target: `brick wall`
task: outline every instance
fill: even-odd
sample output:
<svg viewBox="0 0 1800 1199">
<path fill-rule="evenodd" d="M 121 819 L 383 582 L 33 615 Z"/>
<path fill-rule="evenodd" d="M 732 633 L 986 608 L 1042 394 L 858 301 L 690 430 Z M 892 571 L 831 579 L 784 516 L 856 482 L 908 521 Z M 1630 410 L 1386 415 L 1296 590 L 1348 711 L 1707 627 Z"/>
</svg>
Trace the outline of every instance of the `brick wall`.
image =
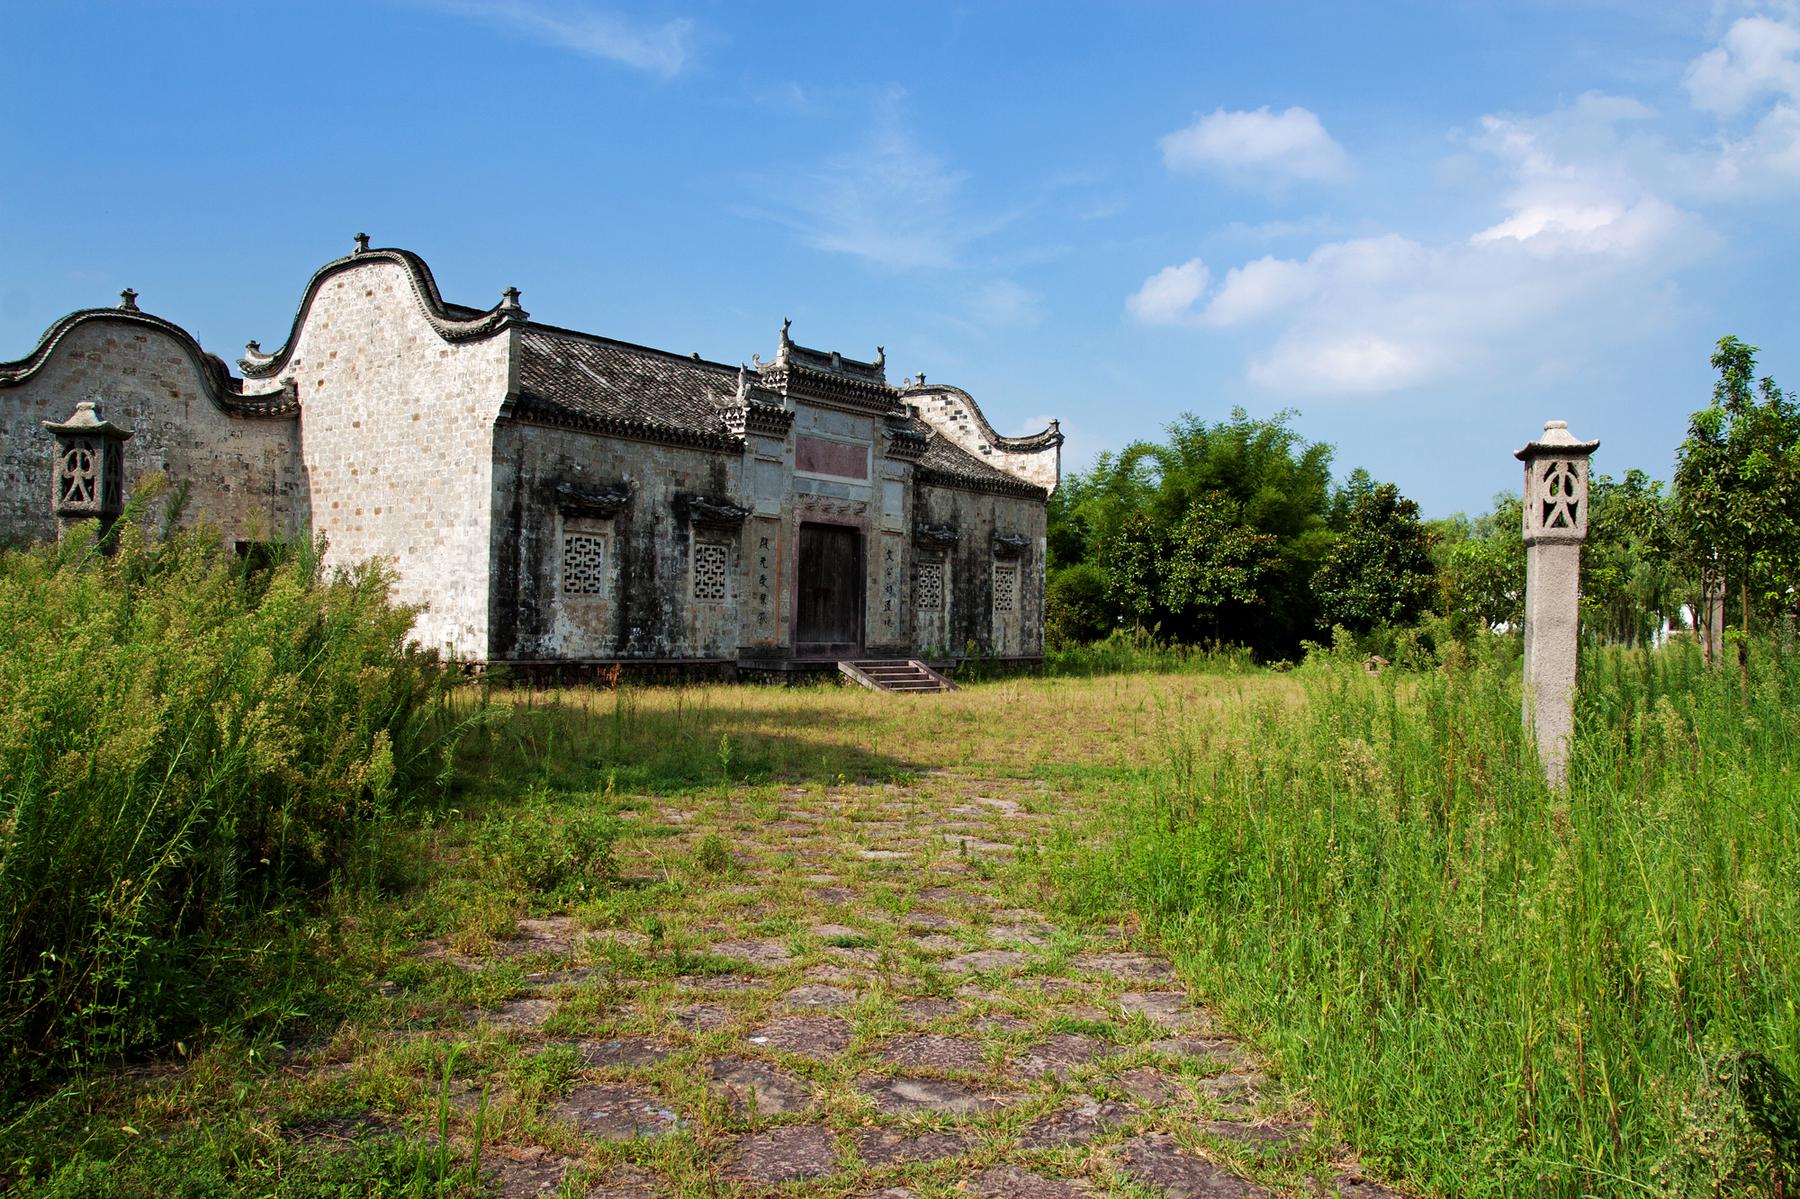
<svg viewBox="0 0 1800 1199">
<path fill-rule="evenodd" d="M 397 599 L 427 606 L 413 630 L 422 643 L 469 658 L 489 657 L 489 569 L 492 503 L 493 423 L 507 390 L 510 332 L 458 344 L 444 341 L 421 314 L 408 271 L 391 261 L 378 260 L 339 271 L 325 278 L 298 333 L 293 355 L 278 377 L 246 385 L 273 391 L 282 379 L 293 379 L 303 411 L 299 449 L 313 528 L 329 540 L 329 563 L 345 565 L 373 558 L 387 561 L 395 571 Z"/>
</svg>

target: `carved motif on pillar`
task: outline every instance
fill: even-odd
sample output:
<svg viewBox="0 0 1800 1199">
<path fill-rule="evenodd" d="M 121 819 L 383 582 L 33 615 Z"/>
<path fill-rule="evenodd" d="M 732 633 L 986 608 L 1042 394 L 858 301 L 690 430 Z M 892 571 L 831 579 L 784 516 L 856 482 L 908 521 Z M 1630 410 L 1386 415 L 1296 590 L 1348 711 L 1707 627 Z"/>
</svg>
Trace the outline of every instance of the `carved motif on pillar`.
<svg viewBox="0 0 1800 1199">
<path fill-rule="evenodd" d="M 51 509 L 62 530 L 79 521 L 99 519 L 103 534 L 123 511 L 123 444 L 134 434 L 105 420 L 95 402 L 78 403 L 75 411 L 65 422 L 43 422 L 43 427 L 56 438 L 56 451 L 52 474 Z"/>
</svg>

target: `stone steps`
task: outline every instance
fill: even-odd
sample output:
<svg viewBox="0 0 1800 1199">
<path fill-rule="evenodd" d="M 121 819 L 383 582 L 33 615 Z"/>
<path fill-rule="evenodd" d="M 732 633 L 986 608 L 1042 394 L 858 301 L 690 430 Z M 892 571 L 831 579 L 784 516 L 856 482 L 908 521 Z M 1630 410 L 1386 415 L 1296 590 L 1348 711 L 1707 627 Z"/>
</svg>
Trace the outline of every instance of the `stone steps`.
<svg viewBox="0 0 1800 1199">
<path fill-rule="evenodd" d="M 925 693 L 957 690 L 955 685 L 921 661 L 908 659 L 884 660 L 845 660 L 838 663 L 839 671 L 860 685 L 873 690 L 894 693 Z"/>
</svg>

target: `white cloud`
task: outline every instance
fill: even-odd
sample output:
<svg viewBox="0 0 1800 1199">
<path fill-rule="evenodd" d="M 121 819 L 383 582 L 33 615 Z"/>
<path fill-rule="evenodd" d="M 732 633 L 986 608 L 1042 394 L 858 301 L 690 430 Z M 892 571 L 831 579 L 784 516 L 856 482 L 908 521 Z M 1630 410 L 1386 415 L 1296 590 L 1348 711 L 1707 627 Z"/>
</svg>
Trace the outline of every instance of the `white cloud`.
<svg viewBox="0 0 1800 1199">
<path fill-rule="evenodd" d="M 532 0 L 419 0 L 428 6 L 450 13 L 491 21 L 556 47 L 667 77 L 677 75 L 689 61 L 694 23 L 687 19 L 675 19 L 656 25 L 645 25 L 577 3 L 548 4 Z"/>
<path fill-rule="evenodd" d="M 1133 318 L 1145 324 L 1183 324 L 1192 322 L 1192 307 L 1206 291 L 1212 275 L 1201 259 L 1195 258 L 1181 264 L 1164 268 L 1144 282 L 1137 292 L 1126 300 L 1126 309 Z"/>
<path fill-rule="evenodd" d="M 965 210 L 964 193 L 967 176 L 919 144 L 900 117 L 902 95 L 892 92 L 881 100 L 872 130 L 859 148 L 830 156 L 812 168 L 756 182 L 756 190 L 785 198 L 785 208 L 752 212 L 792 227 L 813 247 L 858 258 L 896 272 L 961 267 L 967 246 L 1007 223 L 1009 216 L 978 217 Z"/>
<path fill-rule="evenodd" d="M 1585 315 L 1601 316 L 1613 333 L 1647 319 L 1641 296 L 1709 243 L 1700 220 L 1649 188 L 1633 165 L 1641 147 L 1620 133 L 1648 115 L 1641 105 L 1614 97 L 1586 96 L 1562 111 L 1537 118 L 1489 117 L 1471 140 L 1472 150 L 1500 179 L 1497 217 L 1466 234 L 1427 243 L 1395 234 L 1327 241 L 1303 257 L 1264 256 L 1230 268 L 1216 286 L 1199 258 L 1158 271 L 1126 303 L 1128 313 L 1144 322 L 1228 331 L 1248 340 L 1246 374 L 1251 384 L 1289 395 L 1365 395 L 1439 383 L 1522 354 Z"/>
<path fill-rule="evenodd" d="M 1247 374 L 1252 383 L 1270 390 L 1305 395 L 1374 393 L 1397 390 L 1429 380 L 1442 366 L 1417 345 L 1405 345 L 1379 335 L 1365 333 L 1323 338 L 1298 337 L 1251 361 Z"/>
<path fill-rule="evenodd" d="M 1716 46 L 1695 57 L 1683 79 L 1694 106 L 1717 117 L 1716 133 L 1708 143 L 1687 151 L 1665 151 L 1665 164 L 1672 187 L 1703 199 L 1756 200 L 1791 196 L 1800 185 L 1800 7 L 1783 4 L 1779 15 L 1761 14 L 1734 20 Z"/>
<path fill-rule="evenodd" d="M 1204 323 L 1216 326 L 1231 326 L 1256 320 L 1285 309 L 1308 296 L 1314 285 L 1314 274 L 1305 264 L 1267 256 L 1241 266 L 1231 268 L 1203 314 Z"/>
<path fill-rule="evenodd" d="M 1718 46 L 1700 55 L 1689 67 L 1684 82 L 1695 105 L 1706 111 L 1728 116 L 1742 112 L 1751 102 L 1770 95 L 1792 98 L 1800 93 L 1800 30 L 1789 23 L 1766 16 L 1750 16 L 1733 22 Z"/>
<path fill-rule="evenodd" d="M 1159 142 L 1166 167 L 1175 170 L 1203 170 L 1241 181 L 1278 182 L 1292 180 L 1336 182 L 1350 175 L 1350 158 L 1325 129 L 1316 114 L 1302 107 L 1291 107 L 1277 114 L 1266 106 L 1255 110 L 1216 110 L 1210 115 L 1198 116 L 1191 125 L 1164 136 Z"/>
</svg>

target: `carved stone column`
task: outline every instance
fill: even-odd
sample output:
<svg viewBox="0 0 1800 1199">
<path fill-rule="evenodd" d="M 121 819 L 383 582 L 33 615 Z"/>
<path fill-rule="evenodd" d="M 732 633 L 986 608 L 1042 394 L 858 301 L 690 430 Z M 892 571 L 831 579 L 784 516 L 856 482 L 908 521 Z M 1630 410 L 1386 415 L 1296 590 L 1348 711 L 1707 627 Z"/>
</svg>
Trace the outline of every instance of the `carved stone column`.
<svg viewBox="0 0 1800 1199">
<path fill-rule="evenodd" d="M 83 520 L 98 519 L 103 537 L 123 511 L 123 445 L 133 434 L 104 420 L 95 402 L 81 402 L 66 422 L 43 422 L 43 427 L 55 437 L 57 445 L 52 477 L 51 509 L 59 525 L 59 535 Z"/>
<path fill-rule="evenodd" d="M 1569 738 L 1571 733 L 1578 647 L 1581 547 L 1588 529 L 1589 459 L 1600 442 L 1581 442 L 1568 433 L 1566 421 L 1548 421 L 1541 438 L 1514 453 L 1524 463 L 1523 536 L 1528 551 L 1524 627 L 1524 721 L 1535 738 L 1547 781 L 1560 788 L 1565 782 Z"/>
</svg>

